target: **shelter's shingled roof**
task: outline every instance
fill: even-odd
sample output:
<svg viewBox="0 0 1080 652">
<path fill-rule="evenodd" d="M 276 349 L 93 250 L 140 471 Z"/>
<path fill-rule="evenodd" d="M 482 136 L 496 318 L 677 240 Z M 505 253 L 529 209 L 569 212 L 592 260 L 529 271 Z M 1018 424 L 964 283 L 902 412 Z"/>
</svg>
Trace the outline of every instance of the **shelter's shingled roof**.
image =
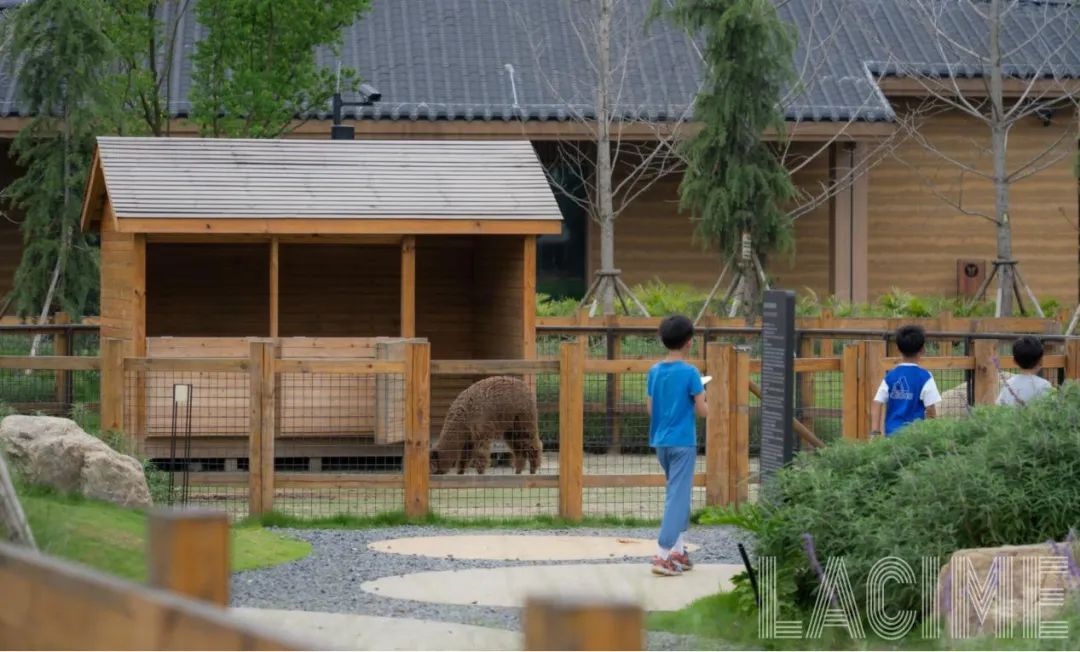
<svg viewBox="0 0 1080 652">
<path fill-rule="evenodd" d="M 561 220 L 561 214 L 536 155 L 528 141 L 390 141 L 272 140 L 100 137 L 97 144 L 107 193 L 118 218 L 290 218 L 494 220 Z"/>
<path fill-rule="evenodd" d="M 375 107 L 347 110 L 367 118 L 397 120 L 564 120 L 574 115 L 592 116 L 594 101 L 582 31 L 581 0 L 373 0 L 373 8 L 345 32 L 340 60 L 382 91 L 383 100 Z M 891 120 L 893 111 L 874 80 L 880 76 L 911 74 L 978 76 L 977 59 L 965 50 L 987 51 L 986 2 L 976 0 L 779 0 L 782 17 L 794 26 L 800 42 L 795 64 L 804 79 L 785 104 L 789 120 Z M 670 120 L 685 116 L 698 88 L 699 61 L 693 44 L 682 32 L 662 22 L 653 22 L 644 34 L 635 31 L 617 109 L 624 119 Z M 1080 77 L 1080 8 L 1072 0 L 1006 0 L 1007 16 L 1003 38 L 1007 71 L 1022 77 Z M 170 89 L 172 115 L 185 116 L 190 108 L 186 99 L 191 79 L 190 54 L 203 29 L 189 12 L 180 25 L 181 64 Z M 7 70 L 0 73 L 0 115 L 21 115 L 14 86 Z M 651 0 L 622 0 L 615 5 L 635 30 L 642 24 Z M 928 20 L 947 27 L 949 39 L 934 38 Z M 336 60 L 323 53 L 322 61 L 336 66 Z M 614 59 L 623 60 L 617 44 Z"/>
</svg>

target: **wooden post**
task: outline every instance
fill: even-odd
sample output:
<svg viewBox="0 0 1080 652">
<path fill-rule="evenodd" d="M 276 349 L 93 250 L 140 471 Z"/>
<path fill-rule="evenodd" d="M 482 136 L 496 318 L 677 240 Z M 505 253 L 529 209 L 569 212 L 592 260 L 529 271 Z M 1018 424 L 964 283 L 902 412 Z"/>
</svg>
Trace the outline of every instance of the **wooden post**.
<svg viewBox="0 0 1080 652">
<path fill-rule="evenodd" d="M 280 269 L 279 240 L 278 236 L 272 236 L 270 246 L 269 279 L 269 337 L 274 338 L 279 337 L 279 320 L 280 306 L 279 302 L 280 288 Z"/>
<path fill-rule="evenodd" d="M 815 405 L 815 385 L 813 372 L 796 373 L 799 390 L 798 394 L 799 400 L 798 408 L 802 408 L 803 412 L 801 420 L 810 430 L 816 430 L 815 420 L 812 416 L 808 416 L 807 410 L 813 410 Z M 814 339 L 807 335 L 800 335 L 798 357 L 807 359 L 815 357 Z M 809 319 L 804 322 L 815 329 L 820 327 L 820 319 Z"/>
<path fill-rule="evenodd" d="M 560 378 L 559 401 L 560 405 L 559 478 L 559 513 L 562 518 L 572 521 L 579 521 L 583 516 L 584 379 L 585 345 L 578 341 L 563 343 L 560 350 Z"/>
<path fill-rule="evenodd" d="M 415 304 L 416 296 L 416 245 L 414 236 L 405 236 L 402 240 L 401 246 L 400 335 L 404 338 L 414 338 L 416 334 L 416 308 Z"/>
<path fill-rule="evenodd" d="M 68 387 L 70 375 L 67 370 L 55 370 L 55 392 L 56 402 L 62 405 L 66 411 L 70 409 L 71 397 L 68 391 Z M 53 339 L 53 356 L 71 356 L 68 331 L 64 330 L 55 331 Z M 65 312 L 57 312 L 53 318 L 53 324 L 64 325 L 69 323 L 69 319 Z"/>
<path fill-rule="evenodd" d="M 860 378 L 859 370 L 860 364 L 860 346 L 856 344 L 850 344 L 844 347 L 842 361 L 842 438 L 855 440 L 860 438 L 859 420 L 860 416 L 859 408 Z"/>
<path fill-rule="evenodd" d="M 151 586 L 224 607 L 229 604 L 230 568 L 229 550 L 230 536 L 228 516 L 222 511 L 154 511 L 149 517 L 149 582 Z"/>
<path fill-rule="evenodd" d="M 377 374 L 375 380 L 376 387 L 375 402 L 375 427 L 374 440 L 376 444 L 396 444 L 404 441 L 404 404 L 405 399 L 399 379 L 395 374 Z M 376 359 L 381 360 L 403 360 L 405 342 L 399 338 L 376 338 Z"/>
<path fill-rule="evenodd" d="M 608 417 L 611 421 L 611 445 L 610 452 L 614 454 L 621 454 L 621 424 L 623 415 L 619 408 L 621 403 L 622 389 L 621 374 L 608 374 L 607 379 L 607 397 Z M 607 339 L 608 360 L 618 360 L 621 356 L 621 336 L 618 331 L 609 330 Z M 608 327 L 618 326 L 618 315 L 610 315 L 605 318 Z"/>
<path fill-rule="evenodd" d="M 1071 380 L 1080 381 L 1080 339 L 1069 339 L 1065 344 L 1066 367 L 1065 368 L 1066 378 Z"/>
<path fill-rule="evenodd" d="M 408 517 L 417 518 L 427 515 L 429 511 L 430 445 L 430 344 L 426 342 L 410 342 L 405 345 L 405 436 L 403 465 L 404 471 L 405 512 Z"/>
<path fill-rule="evenodd" d="M 526 602 L 523 621 L 524 643 L 525 650 L 566 650 L 575 651 L 598 650 L 644 650 L 644 611 L 637 604 L 543 598 L 528 598 Z"/>
<path fill-rule="evenodd" d="M 886 345 L 884 341 L 876 340 L 864 341 L 865 353 L 863 392 L 864 407 L 861 418 L 864 435 L 862 438 L 868 439 L 874 428 L 870 422 L 871 406 L 878 389 L 885 377 L 884 361 L 886 354 Z"/>
<path fill-rule="evenodd" d="M 537 236 L 524 236 L 523 255 L 522 299 L 523 303 L 522 324 L 523 331 L 522 333 L 523 359 L 530 360 L 536 359 L 536 286 L 537 264 Z"/>
<path fill-rule="evenodd" d="M 749 422 L 750 372 L 750 352 L 736 350 L 734 360 L 734 397 L 733 422 L 734 438 L 728 440 L 735 445 L 731 456 L 732 464 L 731 470 L 730 491 L 736 502 L 740 504 L 748 501 L 749 491 Z"/>
<path fill-rule="evenodd" d="M 123 365 L 126 343 L 122 340 L 114 338 L 102 338 L 100 345 L 101 365 L 101 426 L 102 432 L 124 432 L 124 374 Z"/>
<path fill-rule="evenodd" d="M 250 343 L 249 382 L 251 391 L 250 404 L 249 469 L 249 514 L 255 516 L 272 511 L 274 500 L 274 479 L 276 408 L 276 378 L 274 363 L 277 356 L 277 347 L 273 339 L 252 339 Z"/>
<path fill-rule="evenodd" d="M 999 374 L 994 362 L 998 344 L 996 340 L 987 340 L 975 339 L 973 345 L 975 361 L 974 388 L 974 399 L 976 405 L 991 405 L 995 403 L 998 392 L 998 380 Z"/>
<path fill-rule="evenodd" d="M 730 499 L 725 483 L 731 464 L 732 447 L 728 441 L 735 434 L 732 428 L 734 403 L 734 347 L 718 343 L 708 343 L 706 357 L 706 375 L 712 376 L 712 380 L 706 387 L 706 400 L 709 412 L 706 422 L 706 504 L 710 506 L 725 505 Z"/>
</svg>

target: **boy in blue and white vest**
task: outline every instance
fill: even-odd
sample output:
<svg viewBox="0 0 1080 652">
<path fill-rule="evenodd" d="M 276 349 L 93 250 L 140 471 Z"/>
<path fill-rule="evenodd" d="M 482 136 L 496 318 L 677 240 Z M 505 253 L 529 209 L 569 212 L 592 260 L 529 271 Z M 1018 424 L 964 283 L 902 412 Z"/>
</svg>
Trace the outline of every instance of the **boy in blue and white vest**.
<svg viewBox="0 0 1080 652">
<path fill-rule="evenodd" d="M 921 327 L 913 325 L 900 327 L 896 334 L 897 345 L 904 361 L 886 375 L 876 394 L 872 408 L 872 438 L 883 434 L 889 438 L 907 424 L 927 418 L 935 418 L 937 405 L 942 399 L 931 373 L 918 365 L 925 343 L 925 333 Z"/>
</svg>

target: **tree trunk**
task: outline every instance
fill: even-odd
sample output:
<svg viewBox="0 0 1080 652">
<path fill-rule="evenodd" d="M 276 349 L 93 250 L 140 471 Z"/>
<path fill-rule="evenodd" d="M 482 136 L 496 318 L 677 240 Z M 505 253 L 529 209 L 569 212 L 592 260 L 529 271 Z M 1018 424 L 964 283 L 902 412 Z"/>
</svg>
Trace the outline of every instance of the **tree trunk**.
<svg viewBox="0 0 1080 652">
<path fill-rule="evenodd" d="M 612 11 L 612 0 L 599 0 L 599 16 L 597 34 L 597 89 L 596 110 L 597 132 L 597 158 L 596 165 L 598 214 L 601 230 L 601 270 L 608 271 L 614 269 L 614 215 L 612 189 L 612 173 L 610 127 L 610 54 Z M 604 315 L 615 314 L 614 295 L 614 283 L 605 282 L 600 285 L 601 301 Z"/>
<path fill-rule="evenodd" d="M 989 55 L 990 59 L 991 130 L 995 203 L 995 217 L 997 221 L 997 260 L 1012 261 L 1012 238 L 1009 214 L 1009 184 L 1007 166 L 1008 127 L 1004 108 L 1003 87 L 1003 72 L 1000 37 L 1002 19 L 1001 12 L 1001 0 L 991 0 L 990 13 Z M 999 291 L 996 312 L 1002 316 L 1011 316 L 1013 306 L 1013 269 L 1010 264 L 999 267 Z"/>
</svg>

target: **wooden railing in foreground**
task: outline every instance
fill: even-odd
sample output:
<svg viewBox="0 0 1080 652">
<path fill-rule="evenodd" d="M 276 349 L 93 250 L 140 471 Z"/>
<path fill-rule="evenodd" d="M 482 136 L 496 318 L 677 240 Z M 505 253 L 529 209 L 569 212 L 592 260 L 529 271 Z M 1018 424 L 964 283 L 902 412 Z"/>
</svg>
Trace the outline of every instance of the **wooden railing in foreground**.
<svg viewBox="0 0 1080 652">
<path fill-rule="evenodd" d="M 153 588 L 129 582 L 78 565 L 0 542 L 0 648 L 35 650 L 184 650 L 207 649 L 234 650 L 298 650 L 312 647 L 267 632 L 229 616 L 223 608 L 229 580 L 228 545 L 228 524 L 224 516 L 201 513 L 161 513 L 150 516 L 150 576 L 157 586 Z"/>
<path fill-rule="evenodd" d="M 531 651 L 560 650 L 591 651 L 610 650 L 643 650 L 645 641 L 644 630 L 645 622 L 643 609 L 638 604 L 591 600 L 584 598 L 570 599 L 562 598 L 532 597 L 526 600 L 523 617 L 524 649 Z"/>
</svg>

